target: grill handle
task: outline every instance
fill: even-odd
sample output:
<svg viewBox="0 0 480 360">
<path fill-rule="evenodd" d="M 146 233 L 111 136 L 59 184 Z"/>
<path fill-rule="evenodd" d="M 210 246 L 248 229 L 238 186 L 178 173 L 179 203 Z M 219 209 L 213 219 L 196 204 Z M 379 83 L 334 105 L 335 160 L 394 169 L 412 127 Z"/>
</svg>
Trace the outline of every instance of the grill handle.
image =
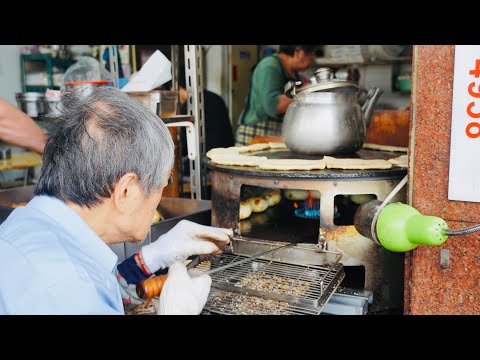
<svg viewBox="0 0 480 360">
<path fill-rule="evenodd" d="M 167 278 L 167 274 L 152 277 L 144 280 L 139 283 L 136 287 L 136 291 L 138 296 L 143 299 L 150 299 L 159 295 Z"/>
</svg>

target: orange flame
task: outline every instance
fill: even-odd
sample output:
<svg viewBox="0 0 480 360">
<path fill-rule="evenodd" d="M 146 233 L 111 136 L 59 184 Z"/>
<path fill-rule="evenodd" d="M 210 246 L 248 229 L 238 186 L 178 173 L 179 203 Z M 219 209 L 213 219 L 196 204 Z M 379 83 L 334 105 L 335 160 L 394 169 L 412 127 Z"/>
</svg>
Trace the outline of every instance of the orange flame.
<svg viewBox="0 0 480 360">
<path fill-rule="evenodd" d="M 313 205 L 314 201 L 312 200 L 314 200 L 310 192 L 309 191 L 309 195 L 307 199 L 306 200 L 306 206 L 307 204 L 306 208 L 309 209 L 313 209 L 314 206 Z"/>
</svg>

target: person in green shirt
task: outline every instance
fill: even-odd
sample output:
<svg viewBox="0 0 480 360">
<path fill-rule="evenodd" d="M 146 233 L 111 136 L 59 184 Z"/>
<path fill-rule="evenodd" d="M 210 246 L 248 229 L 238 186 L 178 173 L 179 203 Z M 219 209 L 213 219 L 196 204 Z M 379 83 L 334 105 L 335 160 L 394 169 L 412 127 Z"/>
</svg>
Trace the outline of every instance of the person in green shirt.
<svg viewBox="0 0 480 360">
<path fill-rule="evenodd" d="M 247 145 L 256 136 L 280 136 L 282 127 L 283 116 L 292 100 L 284 94 L 284 87 L 287 82 L 292 80 L 296 81 L 300 80 L 298 71 L 306 70 L 310 65 L 315 56 L 316 45 L 280 45 L 278 54 L 276 53 L 261 60 L 254 69 L 245 106 L 240 116 L 236 133 L 236 146 Z"/>
</svg>

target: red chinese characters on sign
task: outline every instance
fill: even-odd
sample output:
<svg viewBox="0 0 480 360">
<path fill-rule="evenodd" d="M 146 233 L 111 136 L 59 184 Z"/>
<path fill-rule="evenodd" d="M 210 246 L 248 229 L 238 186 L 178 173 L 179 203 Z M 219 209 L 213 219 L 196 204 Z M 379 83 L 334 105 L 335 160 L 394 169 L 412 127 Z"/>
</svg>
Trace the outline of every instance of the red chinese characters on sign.
<svg viewBox="0 0 480 360">
<path fill-rule="evenodd" d="M 480 99 L 480 85 L 477 85 L 475 80 L 468 85 L 468 94 L 472 97 L 474 101 L 469 102 L 466 109 L 467 115 L 472 119 L 476 119 L 480 118 L 480 110 L 475 110 L 475 106 L 476 104 L 475 99 Z M 467 126 L 465 130 L 466 134 L 469 138 L 476 138 L 480 137 L 480 123 L 475 121 L 470 121 Z M 470 75 L 478 79 L 480 76 L 480 59 L 475 59 L 475 68 L 469 71 Z M 473 133 L 472 130 L 476 127 L 477 131 Z M 480 108 L 480 101 L 476 101 L 479 105 Z"/>
</svg>

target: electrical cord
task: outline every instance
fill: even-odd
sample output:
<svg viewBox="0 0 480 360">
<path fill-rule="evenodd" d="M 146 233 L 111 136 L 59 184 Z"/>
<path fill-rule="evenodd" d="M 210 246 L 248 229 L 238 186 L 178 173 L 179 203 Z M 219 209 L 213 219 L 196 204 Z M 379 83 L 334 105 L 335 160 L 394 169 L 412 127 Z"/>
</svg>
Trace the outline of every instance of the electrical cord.
<svg viewBox="0 0 480 360">
<path fill-rule="evenodd" d="M 455 230 L 453 229 L 443 229 L 442 232 L 444 235 L 451 236 L 464 235 L 480 231 L 480 225 L 476 225 L 468 228 Z"/>
</svg>

